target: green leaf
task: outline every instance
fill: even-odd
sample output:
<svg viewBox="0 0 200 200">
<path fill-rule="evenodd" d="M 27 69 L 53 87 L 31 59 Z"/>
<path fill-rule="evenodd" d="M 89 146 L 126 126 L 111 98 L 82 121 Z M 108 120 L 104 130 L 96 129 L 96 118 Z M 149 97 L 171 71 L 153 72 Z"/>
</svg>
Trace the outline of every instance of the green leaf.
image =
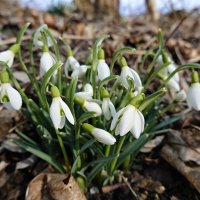
<svg viewBox="0 0 200 200">
<path fill-rule="evenodd" d="M 89 185 L 94 178 L 95 178 L 98 173 L 100 173 L 104 166 L 109 163 L 109 161 L 113 160 L 116 156 L 117 158 L 117 155 L 113 155 L 115 156 L 111 156 L 104 158 L 100 159 L 96 161 L 91 162 L 91 163 L 96 165 L 92 170 L 87 176 L 87 184 Z"/>
<path fill-rule="evenodd" d="M 93 145 L 96 141 L 95 139 L 90 139 L 92 140 L 86 141 L 88 142 L 84 144 L 76 156 L 76 158 L 73 164 L 71 171 L 72 174 L 75 173 L 77 165 L 77 161 L 81 158 L 80 157 L 79 158 L 80 154 Z"/>
<path fill-rule="evenodd" d="M 115 52 L 112 58 L 110 69 L 111 73 L 113 70 L 113 68 L 115 63 L 121 54 L 126 53 L 134 53 L 136 49 L 131 47 L 123 47 L 125 48 L 121 48 Z"/>
<path fill-rule="evenodd" d="M 141 111 L 142 111 L 146 108 L 153 102 L 154 102 L 167 91 L 165 90 L 167 89 L 163 88 L 158 91 L 152 94 L 145 98 L 143 102 L 139 107 L 138 109 Z"/>
<path fill-rule="evenodd" d="M 20 44 L 23 37 L 27 29 L 31 23 L 29 23 L 27 22 L 20 30 L 17 36 L 16 44 L 17 43 L 19 43 Z"/>
<path fill-rule="evenodd" d="M 95 112 L 85 112 L 87 113 L 83 113 L 79 118 L 77 121 L 77 124 L 80 125 L 87 120 L 91 118 L 95 117 Z"/>
<path fill-rule="evenodd" d="M 158 130 L 162 128 L 172 124 L 179 120 L 183 117 L 183 115 L 179 115 L 177 116 L 171 117 L 165 120 L 158 124 L 152 129 L 153 131 Z"/>
<path fill-rule="evenodd" d="M 62 64 L 63 63 L 59 62 L 55 64 L 47 71 L 47 72 L 44 76 L 42 83 L 41 93 L 44 101 L 46 105 L 46 108 L 48 111 L 49 107 L 46 95 L 46 89 L 50 79 L 56 70 L 62 66 Z"/>
<path fill-rule="evenodd" d="M 112 75 L 106 78 L 101 81 L 99 87 L 102 88 L 103 86 L 104 85 L 105 85 L 110 81 L 118 79 L 119 76 L 117 75 Z"/>
<path fill-rule="evenodd" d="M 29 137 L 25 135 L 25 134 L 17 130 L 16 129 L 16 133 L 24 140 L 34 146 L 35 146 L 39 147 L 37 143 Z"/>
<path fill-rule="evenodd" d="M 53 158 L 51 157 L 47 154 L 38 149 L 36 149 L 32 147 L 21 141 L 15 141 L 16 144 L 23 148 L 27 151 L 31 153 L 44 160 L 53 166 L 61 173 L 65 173 L 65 171 L 63 167 Z"/>
<path fill-rule="evenodd" d="M 95 46 L 98 47 L 101 45 L 104 40 L 110 37 L 109 35 L 103 35 L 99 37 L 95 42 Z"/>
<path fill-rule="evenodd" d="M 129 155 L 134 156 L 137 151 L 142 147 L 143 147 L 144 143 L 145 145 L 149 140 L 150 135 L 148 134 L 142 134 L 139 138 L 134 140 L 133 142 L 123 146 L 126 146 L 124 147 L 122 152 L 119 156 L 116 169 L 117 168 L 122 164 Z"/>
</svg>

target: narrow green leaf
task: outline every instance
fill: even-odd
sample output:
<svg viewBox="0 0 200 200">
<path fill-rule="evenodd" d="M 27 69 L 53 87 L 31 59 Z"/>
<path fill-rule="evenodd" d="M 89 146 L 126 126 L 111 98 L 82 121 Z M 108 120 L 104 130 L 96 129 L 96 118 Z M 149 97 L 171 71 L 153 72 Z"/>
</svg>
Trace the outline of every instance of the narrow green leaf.
<svg viewBox="0 0 200 200">
<path fill-rule="evenodd" d="M 113 56 L 112 59 L 110 67 L 110 70 L 112 73 L 114 65 L 117 60 L 121 54 L 122 55 L 124 53 L 134 53 L 136 49 L 131 47 L 123 47 L 125 48 L 121 48 L 116 51 Z"/>
<path fill-rule="evenodd" d="M 23 148 L 27 151 L 31 153 L 44 160 L 50 164 L 61 173 L 65 173 L 65 171 L 63 167 L 54 159 L 47 154 L 43 152 L 40 150 L 34 148 L 25 144 L 24 142 L 20 141 L 15 141 L 16 144 Z"/>
<path fill-rule="evenodd" d="M 95 112 L 85 112 L 87 113 L 83 113 L 79 118 L 77 121 L 77 124 L 81 125 L 82 123 L 91 118 L 95 117 Z"/>
</svg>

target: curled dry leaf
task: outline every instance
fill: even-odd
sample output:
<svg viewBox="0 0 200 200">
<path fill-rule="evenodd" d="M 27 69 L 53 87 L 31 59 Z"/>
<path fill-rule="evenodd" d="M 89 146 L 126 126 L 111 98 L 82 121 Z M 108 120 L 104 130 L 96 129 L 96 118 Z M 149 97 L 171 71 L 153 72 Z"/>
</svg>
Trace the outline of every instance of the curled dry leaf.
<svg viewBox="0 0 200 200">
<path fill-rule="evenodd" d="M 38 158 L 36 156 L 32 155 L 27 158 L 23 160 L 16 163 L 16 170 L 23 169 L 30 167 L 34 165 Z"/>
<path fill-rule="evenodd" d="M 72 175 L 47 173 L 42 173 L 35 177 L 29 184 L 27 188 L 26 195 L 26 200 L 45 200 L 49 199 L 60 200 L 86 200 L 86 198 L 79 187 L 79 186 Z"/>
<path fill-rule="evenodd" d="M 164 136 L 157 136 L 155 139 L 151 140 L 147 143 L 146 143 L 142 149 L 141 148 L 140 152 L 147 153 L 151 152 L 152 150 L 153 149 L 160 145 L 164 138 Z"/>
</svg>

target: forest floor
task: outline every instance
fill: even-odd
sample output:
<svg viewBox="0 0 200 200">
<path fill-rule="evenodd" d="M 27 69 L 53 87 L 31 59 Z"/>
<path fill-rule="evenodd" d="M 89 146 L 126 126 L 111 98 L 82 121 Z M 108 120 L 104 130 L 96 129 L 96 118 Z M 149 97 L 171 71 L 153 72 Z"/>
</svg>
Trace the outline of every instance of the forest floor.
<svg viewBox="0 0 200 200">
<path fill-rule="evenodd" d="M 150 22 L 146 16 L 125 18 L 114 20 L 106 17 L 101 19 L 92 20 L 87 19 L 79 13 L 68 13 L 65 17 L 46 13 L 40 13 L 34 10 L 26 10 L 20 9 L 14 15 L 8 13 L 0 15 L 0 51 L 5 49 L 15 41 L 16 34 L 25 21 L 31 22 L 31 28 L 23 39 L 24 56 L 28 63 L 27 41 L 33 30 L 41 24 L 46 23 L 52 30 L 55 36 L 59 37 L 61 33 L 71 46 L 77 59 L 83 62 L 86 54 L 87 49 L 97 37 L 103 34 L 109 34 L 110 38 L 105 43 L 106 56 L 110 57 L 115 50 L 121 47 L 128 46 L 135 47 L 137 50 L 134 56 L 129 61 L 130 66 L 136 66 L 148 48 L 156 45 L 156 33 L 160 27 L 165 35 L 165 44 L 167 49 L 176 63 L 176 65 L 200 61 L 200 14 L 197 10 L 190 14 L 180 11 L 174 12 L 161 17 L 157 22 Z M 160 136 L 149 143 L 142 149 L 134 164 L 130 172 L 124 175 L 127 179 L 118 184 L 102 188 L 98 194 L 88 195 L 88 199 L 135 199 L 188 200 L 200 200 L 200 116 L 199 112 L 191 111 L 188 115 L 171 127 L 174 131 L 165 136 Z M 53 171 L 47 164 L 19 148 L 10 141 L 16 137 L 13 127 L 18 126 L 25 130 L 30 134 L 34 134 L 31 126 L 25 126 L 28 124 L 20 113 L 7 111 L 1 107 L 0 110 L 0 199 L 10 200 L 13 199 L 24 199 L 27 185 L 36 175 L 47 170 Z M 19 73 L 18 76 L 25 88 L 29 88 L 25 75 Z M 182 87 L 188 88 L 187 83 L 183 79 Z M 16 63 L 14 67 L 19 67 Z M 130 186 L 134 191 L 130 191 Z"/>
</svg>

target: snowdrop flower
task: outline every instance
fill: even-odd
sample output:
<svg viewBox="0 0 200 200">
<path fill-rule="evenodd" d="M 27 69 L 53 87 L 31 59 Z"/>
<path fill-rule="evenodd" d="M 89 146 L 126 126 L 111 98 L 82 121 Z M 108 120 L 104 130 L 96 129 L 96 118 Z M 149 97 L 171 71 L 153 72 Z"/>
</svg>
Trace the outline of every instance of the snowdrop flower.
<svg viewBox="0 0 200 200">
<path fill-rule="evenodd" d="M 55 60 L 48 50 L 48 47 L 45 45 L 44 44 L 43 51 L 40 61 L 40 77 L 44 76 L 47 71 L 55 64 Z M 56 75 L 56 72 L 55 73 Z"/>
<path fill-rule="evenodd" d="M 103 101 L 102 102 L 102 111 L 104 116 L 106 120 L 110 120 L 112 116 L 113 117 L 115 114 L 116 116 L 116 111 L 114 106 L 109 97 L 109 95 L 108 91 L 104 88 L 102 90 Z"/>
<path fill-rule="evenodd" d="M 98 128 L 95 127 L 87 123 L 84 123 L 82 127 L 88 132 L 92 134 L 95 138 L 98 141 L 104 144 L 109 145 L 113 145 L 116 141 L 116 139 L 108 132 L 102 129 Z"/>
<path fill-rule="evenodd" d="M 100 106 L 95 102 L 88 101 L 80 97 L 76 96 L 75 95 L 74 101 L 78 104 L 86 111 L 90 112 L 94 112 L 95 114 L 95 116 L 99 116 L 102 115 L 102 111 Z"/>
<path fill-rule="evenodd" d="M 185 100 L 186 98 L 186 92 L 183 90 L 179 91 L 176 95 L 175 100 L 180 102 Z"/>
<path fill-rule="evenodd" d="M 198 74 L 197 72 L 193 70 L 192 73 L 192 84 L 188 90 L 187 97 L 187 102 L 189 106 L 194 108 L 195 110 L 199 111 L 200 109 L 200 86 Z"/>
<path fill-rule="evenodd" d="M 35 31 L 33 39 L 33 44 L 37 47 L 42 48 L 44 44 L 43 40 L 42 39 L 42 32 L 46 29 L 48 29 L 48 27 L 45 23 L 44 25 L 42 25 Z M 48 36 L 46 36 L 47 42 L 48 47 L 50 47 L 54 44 L 53 43 L 50 37 Z"/>
<path fill-rule="evenodd" d="M 193 83 L 190 87 L 187 94 L 187 102 L 189 106 L 194 108 L 195 110 L 199 111 L 200 109 L 200 83 Z"/>
<path fill-rule="evenodd" d="M 59 90 L 58 89 L 56 86 L 52 86 L 51 89 L 51 94 L 53 98 L 52 103 L 50 107 L 50 116 L 54 126 L 57 129 L 62 129 L 64 127 L 65 123 L 65 118 L 67 118 L 67 119 L 70 123 L 74 125 L 74 119 L 72 114 L 67 104 L 61 99 Z"/>
<path fill-rule="evenodd" d="M 162 69 L 159 73 L 160 77 L 164 80 L 168 78 L 168 76 L 176 70 L 176 67 L 174 63 L 169 64 L 166 68 Z M 177 72 L 168 82 L 168 84 L 169 88 L 170 88 L 176 91 L 180 91 L 179 79 L 179 75 Z M 158 61 L 160 64 L 164 64 L 164 62 L 162 56 L 161 55 L 158 57 Z M 166 62 L 168 62 L 168 60 L 172 62 L 172 61 L 167 55 L 163 54 L 163 55 L 165 58 Z"/>
<path fill-rule="evenodd" d="M 124 57 L 122 57 L 120 61 L 120 63 L 121 67 L 122 67 L 120 76 L 120 80 L 123 86 L 127 89 L 129 88 L 129 84 L 127 80 L 128 77 L 132 79 L 134 83 L 134 85 L 137 91 L 141 92 L 142 88 L 142 83 L 140 78 L 137 72 L 129 67 L 128 68 L 127 63 Z"/>
<path fill-rule="evenodd" d="M 143 115 L 136 107 L 130 104 L 129 105 L 124 108 L 123 108 L 117 112 L 112 121 L 111 126 L 111 131 L 115 129 L 115 135 L 118 135 L 123 136 L 129 132 L 130 131 L 136 139 L 139 138 L 140 134 L 144 131 L 144 125 L 145 123 Z"/>
<path fill-rule="evenodd" d="M 86 65 L 80 65 L 79 67 L 75 68 L 74 69 L 72 72 L 71 77 L 73 77 L 77 76 L 81 78 L 85 75 L 88 68 L 88 66 Z"/>
<path fill-rule="evenodd" d="M 74 76 L 78 73 L 79 75 L 80 71 L 85 71 L 85 67 L 81 67 L 80 69 L 80 65 L 78 61 L 73 57 L 73 53 L 72 53 L 71 49 L 68 49 L 67 53 L 68 57 L 64 67 L 65 72 L 66 76 L 68 76 L 68 72 L 71 71 L 75 71 L 73 76 Z"/>
<path fill-rule="evenodd" d="M 98 53 L 98 57 L 97 70 L 98 79 L 101 80 L 102 80 L 110 76 L 110 70 L 106 62 L 105 61 L 105 57 L 104 52 L 101 48 Z"/>
<path fill-rule="evenodd" d="M 5 62 L 10 68 L 13 64 L 14 58 L 16 53 L 19 51 L 20 46 L 19 44 L 15 44 L 11 46 L 8 50 L 1 52 L 0 53 L 0 61 Z"/>
<path fill-rule="evenodd" d="M 6 108 L 11 109 L 19 110 L 21 108 L 22 104 L 22 100 L 21 96 L 17 90 L 13 88 L 9 82 L 9 76 L 7 72 L 5 71 L 0 74 L 2 85 L 1 83 L 0 90 L 0 99 L 1 103 L 3 103 Z"/>
<path fill-rule="evenodd" d="M 86 83 L 82 92 L 79 92 L 75 93 L 75 96 L 77 96 L 87 100 L 90 99 L 92 99 L 93 94 L 93 90 L 92 86 L 88 83 L 87 84 Z"/>
</svg>

